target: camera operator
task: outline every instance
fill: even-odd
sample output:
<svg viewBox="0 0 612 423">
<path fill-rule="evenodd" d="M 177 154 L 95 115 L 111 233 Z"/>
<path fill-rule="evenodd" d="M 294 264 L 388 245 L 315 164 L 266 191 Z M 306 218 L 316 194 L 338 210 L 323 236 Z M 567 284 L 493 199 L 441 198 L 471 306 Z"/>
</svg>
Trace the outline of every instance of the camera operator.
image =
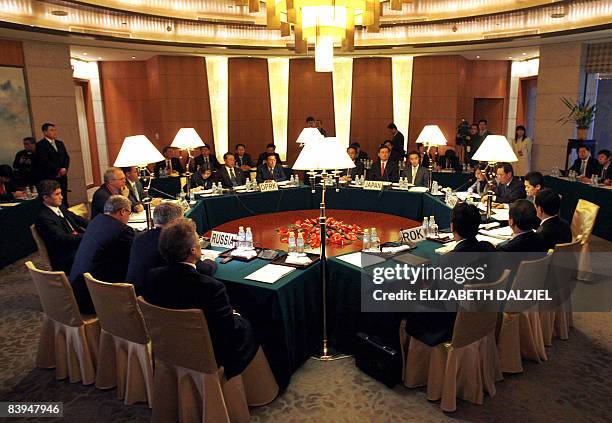
<svg viewBox="0 0 612 423">
<path fill-rule="evenodd" d="M 469 149 L 471 137 L 470 124 L 464 117 L 459 124 L 457 129 L 456 140 L 456 144 L 462 147 L 459 152 L 459 156 L 460 161 L 469 154 Z"/>
</svg>

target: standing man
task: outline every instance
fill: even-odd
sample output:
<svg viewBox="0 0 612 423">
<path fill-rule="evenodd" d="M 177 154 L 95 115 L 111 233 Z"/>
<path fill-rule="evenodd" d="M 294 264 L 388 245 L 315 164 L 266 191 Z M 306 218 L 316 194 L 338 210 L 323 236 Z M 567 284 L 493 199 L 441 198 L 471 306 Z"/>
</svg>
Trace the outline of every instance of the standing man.
<svg viewBox="0 0 612 423">
<path fill-rule="evenodd" d="M 398 160 L 402 160 L 405 154 L 404 145 L 404 135 L 399 131 L 394 123 L 389 123 L 387 127 L 390 135 L 392 136 L 393 152 L 393 156 L 398 158 Z"/>
<path fill-rule="evenodd" d="M 491 134 L 488 128 L 488 123 L 486 119 L 481 119 L 478 123 L 478 133 L 474 136 L 471 137 L 470 148 L 470 159 L 481 145 L 486 137 Z"/>
<path fill-rule="evenodd" d="M 326 130 L 324 129 L 323 125 L 322 120 L 318 119 L 317 121 L 316 119 L 316 126 L 320 133 L 325 137 L 327 136 Z"/>
<path fill-rule="evenodd" d="M 144 189 L 140 180 L 139 175 L 138 168 L 134 166 L 130 167 L 123 168 L 126 180 L 126 185 L 129 192 L 128 197 L 132 203 L 132 211 L 137 212 L 141 212 L 144 210 L 143 201 L 146 196 Z"/>
<path fill-rule="evenodd" d="M 32 137 L 27 137 L 23 139 L 24 149 L 18 152 L 15 157 L 13 164 L 13 168 L 15 171 L 15 182 L 17 186 L 29 186 L 35 184 L 36 182 L 33 172 L 33 164 L 35 156 L 36 146 L 36 140 Z"/>
<path fill-rule="evenodd" d="M 64 143 L 56 138 L 57 130 L 54 124 L 46 122 L 42 126 L 42 130 L 44 137 L 36 143 L 35 173 L 38 180 L 48 179 L 57 181 L 60 185 L 63 199 L 62 203 L 67 206 L 68 205 L 67 196 L 67 175 L 70 162 L 70 158 L 65 147 Z"/>
</svg>

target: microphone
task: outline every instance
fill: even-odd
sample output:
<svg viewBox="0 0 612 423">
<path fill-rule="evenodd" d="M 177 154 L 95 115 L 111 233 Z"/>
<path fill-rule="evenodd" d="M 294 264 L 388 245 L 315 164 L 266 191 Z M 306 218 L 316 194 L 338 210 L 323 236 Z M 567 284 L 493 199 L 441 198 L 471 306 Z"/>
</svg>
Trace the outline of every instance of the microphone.
<svg viewBox="0 0 612 423">
<path fill-rule="evenodd" d="M 453 193 L 457 192 L 464 188 L 471 186 L 476 180 L 476 179 L 475 175 L 470 175 L 465 183 L 456 188 L 451 190 L 452 194 Z"/>
<path fill-rule="evenodd" d="M 160 190 L 154 187 L 150 187 L 148 191 L 150 192 L 152 190 L 168 198 L 169 199 L 176 199 L 176 196 L 174 196 L 170 194 Z M 149 197 L 148 194 L 147 197 Z"/>
</svg>

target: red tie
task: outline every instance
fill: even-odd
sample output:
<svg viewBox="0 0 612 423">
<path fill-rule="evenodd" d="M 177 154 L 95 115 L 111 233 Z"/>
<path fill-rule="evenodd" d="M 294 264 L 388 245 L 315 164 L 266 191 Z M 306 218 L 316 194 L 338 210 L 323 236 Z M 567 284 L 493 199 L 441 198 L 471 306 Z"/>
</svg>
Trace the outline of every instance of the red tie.
<svg viewBox="0 0 612 423">
<path fill-rule="evenodd" d="M 2 195 L 6 194 L 6 189 L 4 183 L 0 183 L 0 195 Z"/>
<path fill-rule="evenodd" d="M 381 178 L 384 175 L 385 165 L 382 161 L 381 164 Z"/>
</svg>

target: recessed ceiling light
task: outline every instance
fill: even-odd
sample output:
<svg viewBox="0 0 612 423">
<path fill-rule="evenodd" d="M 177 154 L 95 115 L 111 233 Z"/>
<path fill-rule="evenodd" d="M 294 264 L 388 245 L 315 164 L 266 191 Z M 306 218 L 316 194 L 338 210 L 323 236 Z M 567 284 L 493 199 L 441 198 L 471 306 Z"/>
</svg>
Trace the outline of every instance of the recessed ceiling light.
<svg viewBox="0 0 612 423">
<path fill-rule="evenodd" d="M 513 57 L 512 56 L 508 56 L 508 59 L 512 59 Z"/>
<path fill-rule="evenodd" d="M 88 53 L 86 52 L 81 53 L 86 56 Z"/>
<path fill-rule="evenodd" d="M 51 11 L 51 14 L 55 16 L 59 16 L 61 17 L 66 16 L 69 14 L 65 11 L 61 10 L 55 10 Z"/>
<path fill-rule="evenodd" d="M 133 59 L 137 58 L 135 56 L 131 56 L 132 60 Z"/>
<path fill-rule="evenodd" d="M 98 57 L 98 60 L 102 60 L 102 57 Z"/>
<path fill-rule="evenodd" d="M 481 57 L 478 55 L 475 57 L 478 59 Z"/>
<path fill-rule="evenodd" d="M 527 55 L 527 53 L 523 52 L 522 54 L 523 56 Z"/>
</svg>

